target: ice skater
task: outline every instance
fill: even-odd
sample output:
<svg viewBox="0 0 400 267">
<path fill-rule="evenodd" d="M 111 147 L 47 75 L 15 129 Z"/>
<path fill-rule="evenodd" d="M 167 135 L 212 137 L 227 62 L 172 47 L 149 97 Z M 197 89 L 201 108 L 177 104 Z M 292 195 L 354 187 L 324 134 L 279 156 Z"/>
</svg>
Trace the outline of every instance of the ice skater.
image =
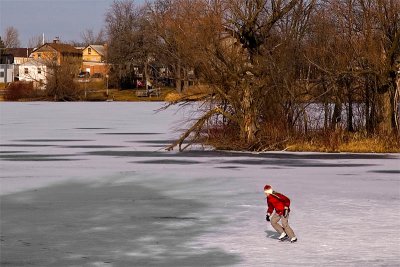
<svg viewBox="0 0 400 267">
<path fill-rule="evenodd" d="M 268 207 L 266 216 L 266 220 L 271 222 L 272 227 L 280 234 L 279 240 L 282 241 L 289 239 L 291 243 L 297 242 L 297 238 L 294 233 L 292 229 L 289 225 L 288 221 L 290 210 L 290 199 L 284 195 L 273 190 L 270 185 L 265 185 L 264 192 L 267 197 L 267 201 Z M 281 221 L 282 225 L 277 222 Z M 272 214 L 275 209 L 275 212 L 272 216 Z"/>
</svg>

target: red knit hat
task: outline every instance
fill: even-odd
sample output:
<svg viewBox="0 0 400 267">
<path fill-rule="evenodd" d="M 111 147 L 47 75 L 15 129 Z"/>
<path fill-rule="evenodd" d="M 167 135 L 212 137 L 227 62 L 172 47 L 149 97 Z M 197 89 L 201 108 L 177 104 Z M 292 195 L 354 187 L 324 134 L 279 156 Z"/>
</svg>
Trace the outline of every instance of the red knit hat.
<svg viewBox="0 0 400 267">
<path fill-rule="evenodd" d="M 265 185 L 264 188 L 264 192 L 266 192 L 270 194 L 271 194 L 273 190 L 272 191 L 272 186 L 268 185 Z"/>
</svg>

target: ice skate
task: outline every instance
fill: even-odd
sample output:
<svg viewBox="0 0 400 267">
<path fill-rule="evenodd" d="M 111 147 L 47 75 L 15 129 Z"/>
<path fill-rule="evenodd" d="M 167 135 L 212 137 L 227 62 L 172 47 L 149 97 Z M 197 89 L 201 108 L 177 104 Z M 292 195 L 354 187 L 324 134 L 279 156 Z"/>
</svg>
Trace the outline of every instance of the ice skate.
<svg viewBox="0 0 400 267">
<path fill-rule="evenodd" d="M 283 232 L 278 239 L 281 241 L 284 241 L 289 238 L 288 235 L 284 232 Z"/>
</svg>

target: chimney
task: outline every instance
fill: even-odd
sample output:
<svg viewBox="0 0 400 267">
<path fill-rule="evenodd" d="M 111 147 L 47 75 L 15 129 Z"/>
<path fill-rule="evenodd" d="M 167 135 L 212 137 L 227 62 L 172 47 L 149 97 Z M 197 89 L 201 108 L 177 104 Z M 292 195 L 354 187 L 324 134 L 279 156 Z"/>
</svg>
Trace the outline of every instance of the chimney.
<svg viewBox="0 0 400 267">
<path fill-rule="evenodd" d="M 60 42 L 60 38 L 58 36 L 53 39 L 53 43 L 59 43 Z"/>
</svg>

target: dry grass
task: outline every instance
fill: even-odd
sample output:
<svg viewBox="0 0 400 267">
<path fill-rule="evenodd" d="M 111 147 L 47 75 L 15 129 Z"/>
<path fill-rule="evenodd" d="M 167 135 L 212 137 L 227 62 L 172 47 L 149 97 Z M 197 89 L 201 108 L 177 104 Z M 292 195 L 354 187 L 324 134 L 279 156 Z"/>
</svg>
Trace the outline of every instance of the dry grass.
<svg viewBox="0 0 400 267">
<path fill-rule="evenodd" d="M 157 97 L 156 96 L 146 97 L 140 97 L 136 96 L 136 90 L 134 89 L 121 90 L 115 89 L 109 89 L 107 97 L 107 91 L 101 82 L 95 82 L 86 84 L 86 88 L 83 84 L 78 84 L 83 96 L 86 89 L 86 98 L 83 97 L 81 100 L 86 101 L 105 101 L 109 100 L 118 101 L 127 101 L 125 102 L 134 101 L 164 101 L 167 95 L 175 90 L 172 88 L 161 88 L 161 95 Z M 51 101 L 54 99 L 50 98 L 46 99 L 42 97 L 38 98 L 37 97 L 27 98 L 26 97 L 22 100 L 27 101 L 35 101 L 39 100 L 44 101 Z M 0 101 L 4 100 L 1 93 L 0 95 Z M 2 84 L 0 86 L 0 94 L 4 89 L 1 88 Z"/>
<path fill-rule="evenodd" d="M 4 83 L 0 83 L 0 101 L 4 101 L 5 99 L 4 100 L 4 96 L 6 93 L 6 89 L 5 91 L 6 84 Z"/>
<path fill-rule="evenodd" d="M 37 90 L 35 90 L 33 86 L 33 82 L 13 82 L 8 85 L 7 89 L 3 89 L 3 96 L 4 100 L 9 101 L 18 101 L 23 99 L 37 97 Z"/>
<path fill-rule="evenodd" d="M 364 133 L 350 133 L 341 130 L 330 132 L 320 132 L 306 135 L 290 136 L 284 137 L 280 135 L 274 135 L 273 131 L 263 132 L 256 143 L 252 145 L 246 144 L 242 141 L 238 135 L 238 129 L 232 128 L 233 129 L 213 128 L 208 130 L 207 138 L 204 138 L 206 144 L 210 145 L 217 149 L 226 150 L 237 150 L 272 151 L 278 151 L 307 152 L 326 152 L 331 153 L 335 152 L 362 153 L 400 153 L 400 137 L 395 135 L 389 136 L 368 136 Z"/>
<path fill-rule="evenodd" d="M 79 84 L 79 88 L 83 90 L 86 88 L 88 90 L 105 90 L 106 88 L 104 81 L 100 81 L 102 80 L 98 81 L 91 81 L 87 83 L 77 83 Z"/>
<path fill-rule="evenodd" d="M 171 92 L 167 94 L 165 98 L 165 101 L 173 103 L 171 102 L 178 102 L 181 98 L 182 100 L 182 95 L 176 92 Z"/>
<path fill-rule="evenodd" d="M 108 97 L 105 89 L 101 90 L 92 91 L 87 94 L 87 101 L 104 101 L 108 100 L 119 101 L 127 101 L 125 102 L 134 101 L 134 102 L 141 101 L 164 101 L 166 95 L 170 93 L 173 89 L 169 88 L 162 88 L 161 91 L 161 96 L 141 97 L 136 96 L 136 90 L 132 89 L 123 90 L 111 89 L 108 90 Z"/>
<path fill-rule="evenodd" d="M 338 152 L 361 153 L 400 153 L 400 142 L 399 138 L 394 136 L 378 137 L 379 136 L 371 137 L 363 137 L 359 135 L 355 134 L 347 134 L 344 138 L 336 139 L 333 144 L 331 140 L 326 140 L 319 138 L 313 138 L 310 140 L 306 140 L 302 139 L 298 140 L 293 140 L 287 143 L 286 151 L 298 151 L 321 152 Z"/>
<path fill-rule="evenodd" d="M 183 91 L 185 92 L 180 93 L 173 91 L 169 93 L 165 96 L 165 101 L 173 103 L 173 102 L 186 101 L 195 101 L 203 98 L 211 93 L 211 89 L 208 86 L 204 85 L 194 85 L 196 86 L 191 86 L 188 88 Z"/>
</svg>

